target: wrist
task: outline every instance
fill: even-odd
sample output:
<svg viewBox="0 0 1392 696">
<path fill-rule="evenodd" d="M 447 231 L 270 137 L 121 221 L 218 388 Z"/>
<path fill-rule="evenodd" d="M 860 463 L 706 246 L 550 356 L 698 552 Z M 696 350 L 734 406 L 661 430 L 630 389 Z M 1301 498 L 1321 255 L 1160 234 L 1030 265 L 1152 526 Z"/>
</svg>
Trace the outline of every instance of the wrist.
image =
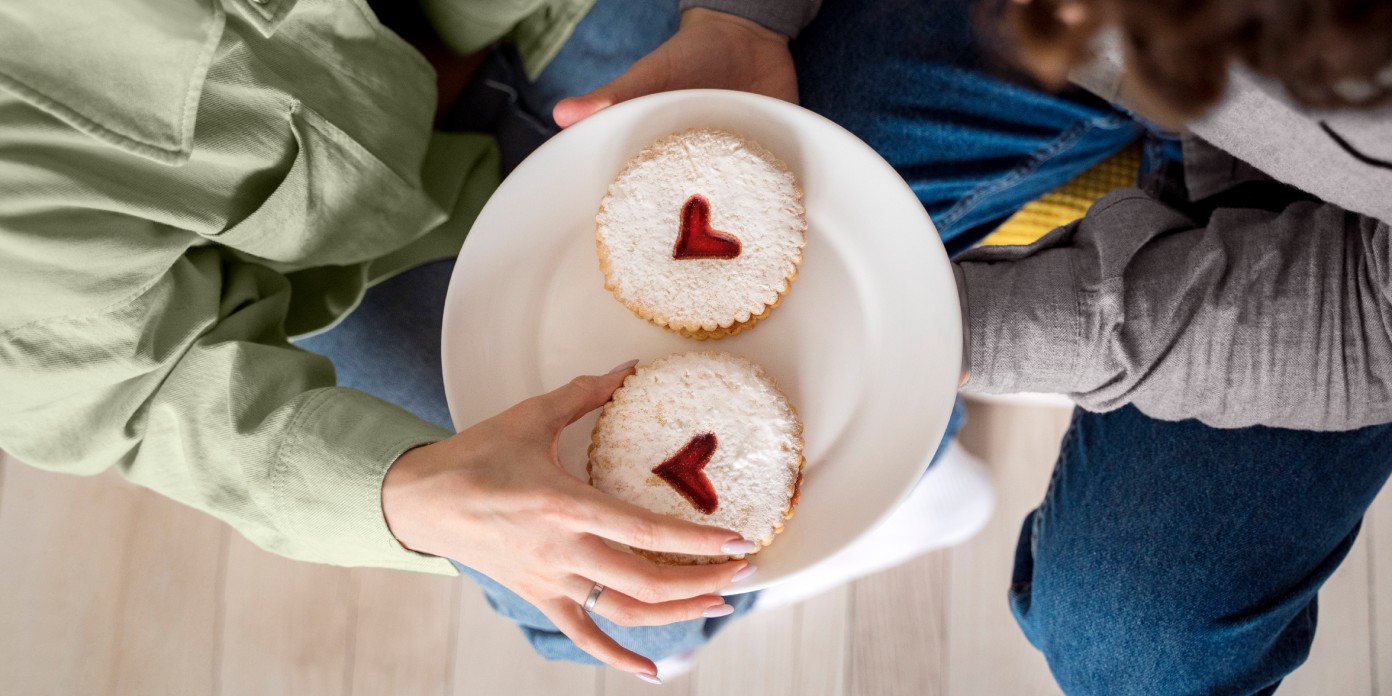
<svg viewBox="0 0 1392 696">
<path fill-rule="evenodd" d="M 959 306 L 960 310 L 962 339 L 959 389 L 965 387 L 971 376 L 971 327 L 969 317 L 969 309 L 964 272 L 960 265 L 954 262 L 950 264 L 954 275 L 955 284 L 958 291 Z"/>
<path fill-rule="evenodd" d="M 437 443 L 430 443 L 403 452 L 388 469 L 383 479 L 381 494 L 381 504 L 383 516 L 389 531 L 404 548 L 420 552 L 425 551 L 419 548 L 411 513 L 419 508 L 419 492 L 430 475 L 433 460 L 428 449 Z"/>
</svg>

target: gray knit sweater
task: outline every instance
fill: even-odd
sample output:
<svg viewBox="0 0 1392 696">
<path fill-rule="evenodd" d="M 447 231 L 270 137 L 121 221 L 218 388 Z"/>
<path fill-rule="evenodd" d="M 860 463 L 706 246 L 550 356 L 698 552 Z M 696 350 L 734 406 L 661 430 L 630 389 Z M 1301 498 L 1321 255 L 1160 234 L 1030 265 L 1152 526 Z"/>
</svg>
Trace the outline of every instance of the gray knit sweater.
<svg viewBox="0 0 1392 696">
<path fill-rule="evenodd" d="M 1087 409 L 1108 410 L 1130 403 L 1158 419 L 1196 418 L 1221 428 L 1258 424 L 1321 430 L 1342 430 L 1392 421 L 1392 114 L 1389 109 L 1371 113 L 1309 113 L 1291 104 L 1279 87 L 1238 71 L 1222 104 L 1186 132 L 1182 191 L 1163 196 L 1164 182 L 1115 192 L 1098 201 L 1083 220 L 1056 231 L 1030 247 L 974 250 L 957 259 L 969 333 L 970 389 L 983 392 L 1050 391 L 1067 393 Z M 1111 51 L 1074 80 L 1105 97 L 1125 103 L 1127 94 L 1116 51 Z M 1271 179 L 1289 186 L 1262 184 Z"/>
<path fill-rule="evenodd" d="M 1223 103 L 1186 132 L 1183 170 L 1101 198 L 1082 220 L 1059 229 L 1029 247 L 978 248 L 959 256 L 956 267 L 968 338 L 965 362 L 972 375 L 966 390 L 983 392 L 1042 391 L 1066 393 L 1087 409 L 1109 410 L 1129 403 L 1161 419 L 1196 418 L 1221 428 L 1258 424 L 1320 430 L 1345 430 L 1392 420 L 1392 109 L 1363 113 L 1313 113 L 1295 106 L 1277 86 L 1237 70 Z M 791 17 L 809 18 L 809 0 L 685 0 L 683 4 L 731 10 L 792 36 Z M 1074 80 L 1113 102 L 1128 101 L 1118 53 L 1111 49 Z"/>
</svg>

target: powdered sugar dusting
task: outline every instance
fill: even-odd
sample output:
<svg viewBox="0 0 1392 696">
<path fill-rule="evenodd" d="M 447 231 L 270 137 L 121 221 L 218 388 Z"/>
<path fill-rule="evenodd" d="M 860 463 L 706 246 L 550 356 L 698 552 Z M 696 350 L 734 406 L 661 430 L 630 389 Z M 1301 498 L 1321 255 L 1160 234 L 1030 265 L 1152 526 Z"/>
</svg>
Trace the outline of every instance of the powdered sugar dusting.
<svg viewBox="0 0 1392 696">
<path fill-rule="evenodd" d="M 779 300 L 800 261 L 806 225 L 801 193 L 789 169 L 763 147 L 734 133 L 716 129 L 694 129 L 668 136 L 642 151 L 612 183 L 597 215 L 597 237 L 610 288 L 619 300 L 660 324 L 710 331 L 748 320 Z M 710 200 L 712 226 L 740 239 L 741 255 L 732 259 L 673 259 L 683 203 L 697 193 Z"/>
<path fill-rule="evenodd" d="M 747 539 L 768 542 L 781 528 L 792 503 L 802 463 L 801 424 L 789 403 L 759 366 L 725 353 L 696 352 L 669 356 L 639 367 L 604 408 L 595 429 L 590 454 L 590 483 L 603 491 L 656 512 L 737 531 Z M 652 471 L 701 433 L 715 433 L 719 443 L 704 471 L 716 491 L 718 504 L 713 514 L 705 515 Z M 681 563 L 709 559 L 674 556 Z"/>
</svg>

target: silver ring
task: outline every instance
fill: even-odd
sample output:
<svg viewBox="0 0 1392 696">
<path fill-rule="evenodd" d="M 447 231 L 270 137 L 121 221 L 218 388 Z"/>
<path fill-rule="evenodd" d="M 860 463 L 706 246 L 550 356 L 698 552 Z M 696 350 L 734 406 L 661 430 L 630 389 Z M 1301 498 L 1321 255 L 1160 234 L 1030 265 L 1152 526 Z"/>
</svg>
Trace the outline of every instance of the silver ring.
<svg viewBox="0 0 1392 696">
<path fill-rule="evenodd" d="M 599 598 L 605 587 L 599 583 L 595 583 L 589 594 L 581 607 L 587 612 L 592 612 Z"/>
</svg>

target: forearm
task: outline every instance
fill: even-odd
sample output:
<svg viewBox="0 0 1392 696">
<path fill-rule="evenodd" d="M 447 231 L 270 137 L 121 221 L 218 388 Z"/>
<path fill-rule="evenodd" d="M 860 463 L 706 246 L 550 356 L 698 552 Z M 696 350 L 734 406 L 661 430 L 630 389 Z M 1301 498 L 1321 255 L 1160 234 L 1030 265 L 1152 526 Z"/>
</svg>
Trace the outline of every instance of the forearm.
<svg viewBox="0 0 1392 696">
<path fill-rule="evenodd" d="M 1299 201 L 1274 212 L 1253 209 L 1219 210 L 1203 227 L 1134 189 L 1104 196 L 1083 220 L 1056 231 L 1031 247 L 974 250 L 958 260 L 970 330 L 968 392 L 1051 391 L 1068 393 L 1086 409 L 1109 410 L 1130 403 L 1158 419 L 1197 418 L 1216 427 L 1237 427 L 1255 424 L 1319 430 L 1343 430 L 1392 420 L 1392 271 L 1389 227 L 1326 204 Z"/>
<path fill-rule="evenodd" d="M 54 319 L 13 329 L 0 336 L 0 381 L 10 387 L 0 398 L 0 443 L 23 461 L 59 472 L 88 473 L 115 466 L 127 479 L 222 519 L 263 548 L 297 559 L 344 565 L 368 565 L 452 574 L 448 561 L 407 552 L 391 537 L 381 512 L 382 478 L 396 458 L 411 447 L 443 438 L 448 434 L 387 403 L 353 390 L 335 387 L 333 369 L 326 359 L 288 345 L 282 329 L 290 288 L 282 276 L 259 266 L 227 263 L 215 249 L 206 248 L 189 253 L 147 290 L 122 303 L 77 319 Z"/>
</svg>

